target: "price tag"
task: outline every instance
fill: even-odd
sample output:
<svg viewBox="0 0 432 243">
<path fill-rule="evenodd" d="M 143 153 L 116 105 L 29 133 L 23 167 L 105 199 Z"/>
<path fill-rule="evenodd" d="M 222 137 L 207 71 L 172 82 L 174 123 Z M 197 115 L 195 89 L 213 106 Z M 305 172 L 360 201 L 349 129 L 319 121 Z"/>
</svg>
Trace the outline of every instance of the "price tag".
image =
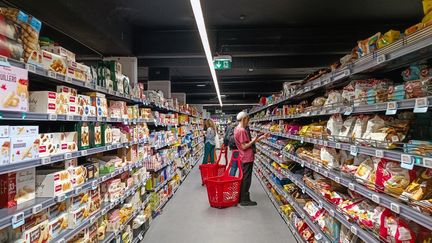
<svg viewBox="0 0 432 243">
<path fill-rule="evenodd" d="M 81 152 L 81 156 L 86 156 L 88 151 L 86 150 L 82 150 Z"/>
<path fill-rule="evenodd" d="M 323 146 L 328 147 L 328 141 L 323 141 Z"/>
<path fill-rule="evenodd" d="M 317 233 L 319 234 L 315 235 L 315 239 L 318 241 L 320 241 L 322 238 L 322 234 L 321 233 Z"/>
<path fill-rule="evenodd" d="M 48 117 L 49 120 L 57 120 L 57 114 L 49 114 Z"/>
<path fill-rule="evenodd" d="M 344 112 L 344 115 L 348 116 L 349 115 L 353 112 L 353 107 L 350 106 L 346 107 L 346 108 Z"/>
<path fill-rule="evenodd" d="M 58 195 L 56 198 L 56 202 L 61 202 L 65 200 L 66 199 L 66 195 L 64 194 L 60 194 L 62 195 Z"/>
<path fill-rule="evenodd" d="M 82 116 L 81 119 L 83 121 L 88 121 L 88 116 Z"/>
<path fill-rule="evenodd" d="M 36 73 L 36 66 L 32 64 L 27 64 L 25 65 L 27 70 L 32 73 Z"/>
<path fill-rule="evenodd" d="M 94 180 L 93 182 L 92 180 L 91 186 L 92 184 L 92 188 L 93 190 L 97 189 L 98 184 L 96 180 Z"/>
<path fill-rule="evenodd" d="M 306 216 L 305 213 L 301 213 L 300 217 L 301 215 L 301 218 L 305 219 Z"/>
<path fill-rule="evenodd" d="M 357 235 L 357 227 L 353 225 L 350 227 L 351 232 L 355 235 Z"/>
<path fill-rule="evenodd" d="M 351 74 L 351 70 L 349 69 L 345 69 L 343 73 L 343 76 L 341 77 L 346 77 L 350 75 Z"/>
<path fill-rule="evenodd" d="M 334 181 L 337 183 L 340 183 L 340 177 L 335 177 Z"/>
<path fill-rule="evenodd" d="M 382 158 L 384 157 L 384 153 L 383 150 L 376 150 L 375 153 L 375 157 Z"/>
<path fill-rule="evenodd" d="M 99 116 L 97 116 L 97 121 L 103 121 L 103 117 Z"/>
<path fill-rule="evenodd" d="M 103 208 L 101 211 L 102 215 L 104 215 L 108 212 L 108 208 Z"/>
<path fill-rule="evenodd" d="M 49 164 L 51 161 L 51 157 L 44 157 L 42 158 L 41 159 L 41 163 L 42 165 Z"/>
<path fill-rule="evenodd" d="M 340 143 L 336 143 L 335 146 L 336 149 L 341 149 L 341 144 Z"/>
<path fill-rule="evenodd" d="M 371 198 L 373 202 L 374 202 L 378 204 L 380 203 L 380 197 L 378 195 L 374 194 L 372 194 Z"/>
<path fill-rule="evenodd" d="M 58 239 L 57 242 L 60 243 L 65 243 L 66 242 L 64 238 L 60 238 L 62 239 Z"/>
<path fill-rule="evenodd" d="M 90 224 L 93 224 L 95 219 L 95 216 L 94 216 L 90 218 Z"/>
<path fill-rule="evenodd" d="M 387 105 L 386 113 L 384 114 L 389 115 L 395 115 L 397 112 L 397 102 L 388 102 Z"/>
<path fill-rule="evenodd" d="M 386 60 L 386 56 L 387 55 L 383 54 L 377 57 L 377 64 L 380 64 L 385 62 Z"/>
<path fill-rule="evenodd" d="M 329 78 L 325 78 L 322 83 L 324 84 L 322 85 L 325 85 L 331 82 L 331 79 Z"/>
<path fill-rule="evenodd" d="M 391 203 L 390 205 L 390 209 L 394 212 L 398 214 L 400 213 L 400 207 L 399 205 L 395 203 Z"/>
<path fill-rule="evenodd" d="M 321 210 L 323 207 L 323 201 L 319 200 L 318 205 Z"/>
<path fill-rule="evenodd" d="M 67 159 L 65 160 L 70 159 L 72 158 L 72 153 L 65 153 L 64 155 L 64 159 Z"/>
<path fill-rule="evenodd" d="M 310 86 L 305 86 L 304 88 L 304 92 L 309 92 L 310 90 Z"/>
<path fill-rule="evenodd" d="M 76 187 L 74 191 L 77 196 L 82 190 L 82 187 L 78 186 L 79 187 Z"/>
<path fill-rule="evenodd" d="M 407 169 L 412 170 L 414 166 L 414 160 L 413 160 L 411 155 L 405 154 L 401 154 L 401 167 Z"/>
<path fill-rule="evenodd" d="M 359 150 L 357 146 L 351 145 L 350 148 L 350 154 L 354 156 L 357 156 L 358 152 L 358 150 Z"/>
<path fill-rule="evenodd" d="M 53 78 L 55 79 L 56 77 L 56 73 L 52 71 L 48 71 L 47 75 L 48 73 L 48 77 Z"/>
<path fill-rule="evenodd" d="M 329 209 L 329 213 L 333 218 L 335 216 L 335 212 L 332 208 L 330 211 Z"/>
<path fill-rule="evenodd" d="M 32 209 L 32 213 L 35 214 L 39 213 L 42 209 L 42 204 L 37 204 L 39 205 L 35 205 Z"/>
<path fill-rule="evenodd" d="M 68 76 L 67 75 L 65 81 L 71 83 L 72 83 L 72 77 Z"/>
<path fill-rule="evenodd" d="M 327 171 L 323 171 L 323 173 L 322 174 L 326 177 L 330 176 L 329 175 Z"/>
<path fill-rule="evenodd" d="M 425 167 L 432 168 L 432 159 L 428 158 L 423 158 L 423 166 Z"/>
<path fill-rule="evenodd" d="M 427 112 L 428 106 L 428 101 L 427 97 L 422 97 L 424 98 L 418 98 L 415 100 L 415 104 L 414 111 L 416 113 L 423 113 Z"/>
<path fill-rule="evenodd" d="M 355 190 L 355 184 L 351 183 L 349 183 L 348 188 L 353 191 Z"/>
<path fill-rule="evenodd" d="M 141 242 L 143 238 L 142 234 L 139 234 L 138 237 Z"/>
<path fill-rule="evenodd" d="M 74 119 L 74 115 L 66 115 L 66 120 L 69 121 L 73 121 Z"/>
</svg>

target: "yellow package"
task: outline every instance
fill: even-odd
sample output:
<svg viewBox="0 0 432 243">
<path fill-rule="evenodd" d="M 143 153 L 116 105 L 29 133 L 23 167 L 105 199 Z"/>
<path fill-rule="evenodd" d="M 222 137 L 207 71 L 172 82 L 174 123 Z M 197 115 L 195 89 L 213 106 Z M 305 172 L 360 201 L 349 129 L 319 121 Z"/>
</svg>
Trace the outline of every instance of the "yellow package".
<svg viewBox="0 0 432 243">
<path fill-rule="evenodd" d="M 423 23 L 420 23 L 416 24 L 406 29 L 404 33 L 406 34 L 404 35 L 408 35 L 407 36 L 423 28 L 424 26 L 424 24 Z"/>
<path fill-rule="evenodd" d="M 422 3 L 423 3 L 423 7 L 424 15 L 426 15 L 431 12 L 432 8 L 432 0 L 423 0 Z"/>
<path fill-rule="evenodd" d="M 426 14 L 422 20 L 422 23 L 426 25 L 427 26 L 429 25 L 432 19 L 432 12 L 429 12 L 427 15 Z"/>
<path fill-rule="evenodd" d="M 379 49 L 385 46 L 394 42 L 399 39 L 400 39 L 400 31 L 394 30 L 389 30 L 389 31 L 384 34 L 384 35 L 380 37 L 377 43 L 377 45 L 378 49 Z"/>
</svg>

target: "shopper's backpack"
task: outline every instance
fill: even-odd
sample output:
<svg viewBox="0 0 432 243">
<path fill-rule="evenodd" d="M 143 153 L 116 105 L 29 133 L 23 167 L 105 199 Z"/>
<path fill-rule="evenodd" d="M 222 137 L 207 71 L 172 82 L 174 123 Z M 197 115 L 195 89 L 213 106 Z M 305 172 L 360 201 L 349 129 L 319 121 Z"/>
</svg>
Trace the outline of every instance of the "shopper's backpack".
<svg viewBox="0 0 432 243">
<path fill-rule="evenodd" d="M 231 149 L 237 149 L 235 142 L 234 135 L 234 128 L 233 126 L 229 126 L 226 131 L 226 133 L 224 137 L 224 142 L 225 146 L 227 146 Z"/>
</svg>

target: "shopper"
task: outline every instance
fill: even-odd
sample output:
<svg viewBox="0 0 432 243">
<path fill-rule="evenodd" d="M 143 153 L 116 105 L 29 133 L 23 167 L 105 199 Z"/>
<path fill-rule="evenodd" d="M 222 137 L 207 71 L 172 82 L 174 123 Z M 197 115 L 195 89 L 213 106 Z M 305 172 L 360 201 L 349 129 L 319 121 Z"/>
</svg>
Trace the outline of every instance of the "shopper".
<svg viewBox="0 0 432 243">
<path fill-rule="evenodd" d="M 206 132 L 205 139 L 204 156 L 202 164 L 207 164 L 210 160 L 210 164 L 215 162 L 215 154 L 216 134 L 217 132 L 216 127 L 214 123 L 211 119 L 207 119 L 204 124 L 206 124 L 204 128 Z"/>
<path fill-rule="evenodd" d="M 246 112 L 242 111 L 237 115 L 237 119 L 239 123 L 234 130 L 234 136 L 236 145 L 240 153 L 242 163 L 243 177 L 240 194 L 240 205 L 245 206 L 257 206 L 257 202 L 251 201 L 249 190 L 251 185 L 253 165 L 254 159 L 254 152 L 253 147 L 256 142 L 262 139 L 265 135 L 251 139 L 250 134 L 247 129 L 249 122 L 249 117 Z"/>
</svg>

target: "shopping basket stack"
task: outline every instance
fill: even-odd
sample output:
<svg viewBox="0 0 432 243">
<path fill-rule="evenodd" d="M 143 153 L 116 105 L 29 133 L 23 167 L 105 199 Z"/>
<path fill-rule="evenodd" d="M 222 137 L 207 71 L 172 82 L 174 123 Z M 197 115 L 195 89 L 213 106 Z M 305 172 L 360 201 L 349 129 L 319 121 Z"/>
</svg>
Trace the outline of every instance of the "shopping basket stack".
<svg viewBox="0 0 432 243">
<path fill-rule="evenodd" d="M 208 163 L 209 164 L 201 164 L 199 167 L 201 174 L 202 181 L 202 185 L 205 185 L 205 182 L 207 178 L 218 176 L 222 175 L 225 172 L 226 164 L 220 164 L 220 160 L 221 160 L 223 153 L 226 161 L 227 155 L 226 156 L 227 151 L 226 147 L 223 146 L 220 151 L 220 153 L 216 163 L 212 164 Z"/>
<path fill-rule="evenodd" d="M 241 184 L 243 176 L 242 168 L 241 163 L 241 159 L 237 150 L 233 151 L 229 165 L 222 176 L 212 177 L 207 179 L 205 183 L 207 188 L 209 203 L 211 207 L 222 208 L 233 206 L 237 205 L 239 201 Z M 239 171 L 239 176 L 230 176 L 229 174 L 231 167 L 233 163 L 237 163 Z"/>
</svg>

